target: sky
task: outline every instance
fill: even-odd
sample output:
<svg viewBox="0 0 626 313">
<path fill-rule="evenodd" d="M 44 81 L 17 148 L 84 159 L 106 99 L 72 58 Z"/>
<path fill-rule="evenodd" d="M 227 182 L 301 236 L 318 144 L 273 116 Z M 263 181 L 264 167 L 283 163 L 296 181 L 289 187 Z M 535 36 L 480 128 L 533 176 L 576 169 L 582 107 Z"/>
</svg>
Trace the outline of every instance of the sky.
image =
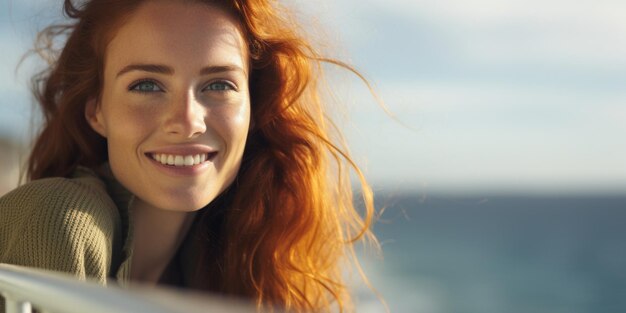
<svg viewBox="0 0 626 313">
<path fill-rule="evenodd" d="M 451 191 L 455 192 L 622 193 L 626 190 L 626 144 L 622 138 L 626 132 L 626 18 L 626 2 L 607 0 L 442 0 L 438 1 L 404 0 L 288 0 L 285 4 L 296 9 L 307 31 L 315 37 L 324 55 L 341 59 L 355 66 L 371 82 L 391 113 L 386 113 L 357 78 L 343 71 L 328 68 L 329 84 L 346 117 L 340 119 L 353 155 L 377 190 L 407 190 L 423 192 Z M 20 57 L 31 45 L 36 32 L 52 19 L 59 20 L 60 1 L 2 0 L 0 10 L 0 135 L 25 138 L 32 105 L 26 87 L 30 71 L 28 63 L 16 75 L 15 67 Z"/>
</svg>

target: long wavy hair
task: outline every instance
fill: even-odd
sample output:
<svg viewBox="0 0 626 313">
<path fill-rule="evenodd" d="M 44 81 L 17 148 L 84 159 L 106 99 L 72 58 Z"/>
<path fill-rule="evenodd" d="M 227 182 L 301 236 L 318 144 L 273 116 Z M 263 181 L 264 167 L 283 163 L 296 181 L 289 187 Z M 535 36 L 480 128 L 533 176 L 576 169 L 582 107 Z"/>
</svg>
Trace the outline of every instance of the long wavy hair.
<svg viewBox="0 0 626 313">
<path fill-rule="evenodd" d="M 247 142 L 241 167 L 233 184 L 199 214 L 200 232 L 210 236 L 212 244 L 204 246 L 196 263 L 197 281 L 192 283 L 194 288 L 254 299 L 260 307 L 278 306 L 291 311 L 327 311 L 337 307 L 340 311 L 352 309 L 349 292 L 343 279 L 345 264 L 360 270 L 352 246 L 359 239 L 375 240 L 370 231 L 374 210 L 372 193 L 361 172 L 350 157 L 338 131 L 326 114 L 318 83 L 322 74 L 322 63 L 329 62 L 361 75 L 345 63 L 325 57 L 316 51 L 301 33 L 297 24 L 288 11 L 270 0 L 188 0 L 218 6 L 230 13 L 240 22 L 250 50 L 251 73 L 249 79 L 252 117 L 255 122 Z M 103 85 L 104 58 L 107 45 L 124 22 L 143 0 L 95 0 L 76 3 L 64 0 L 64 13 L 75 22 L 50 26 L 40 33 L 36 50 L 48 60 L 49 67 L 33 78 L 33 92 L 43 111 L 44 122 L 28 160 L 27 175 L 28 180 L 57 176 L 69 176 L 78 165 L 96 169 L 108 160 L 106 140 L 91 129 L 84 116 L 85 105 L 89 98 L 100 95 Z M 360 179 L 364 210 L 356 210 L 349 176 L 351 171 Z M 53 49 L 60 39 L 64 41 L 62 49 Z"/>
</svg>

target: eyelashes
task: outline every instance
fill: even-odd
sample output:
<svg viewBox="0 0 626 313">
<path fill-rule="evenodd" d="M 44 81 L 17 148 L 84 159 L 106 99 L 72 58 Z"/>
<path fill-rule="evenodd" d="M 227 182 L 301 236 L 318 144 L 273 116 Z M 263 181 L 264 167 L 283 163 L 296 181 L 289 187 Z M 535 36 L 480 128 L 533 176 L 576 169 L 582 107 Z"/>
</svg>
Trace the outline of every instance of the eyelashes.
<svg viewBox="0 0 626 313">
<path fill-rule="evenodd" d="M 237 91 L 236 87 L 233 83 L 223 80 L 219 80 L 221 81 L 216 81 L 211 83 L 206 86 L 203 90 L 220 91 L 230 91 L 228 90 Z"/>
<path fill-rule="evenodd" d="M 160 87 L 159 87 L 157 83 L 151 80 L 141 80 L 141 81 L 134 83 L 130 86 L 128 90 L 131 91 L 141 93 L 143 93 L 164 92 L 164 90 Z"/>
<path fill-rule="evenodd" d="M 165 92 L 164 88 L 161 87 L 156 81 L 149 79 L 145 79 L 133 83 L 128 87 L 128 91 L 146 94 L 160 92 Z M 221 92 L 238 91 L 237 86 L 233 83 L 229 81 L 225 80 L 218 80 L 210 83 L 203 87 L 201 91 Z"/>
</svg>

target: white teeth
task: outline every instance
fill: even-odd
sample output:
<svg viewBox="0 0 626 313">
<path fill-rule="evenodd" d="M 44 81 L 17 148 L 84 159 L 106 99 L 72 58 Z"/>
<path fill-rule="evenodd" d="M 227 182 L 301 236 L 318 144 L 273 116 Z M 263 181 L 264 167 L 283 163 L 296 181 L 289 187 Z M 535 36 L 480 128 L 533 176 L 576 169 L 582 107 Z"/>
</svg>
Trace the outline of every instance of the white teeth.
<svg viewBox="0 0 626 313">
<path fill-rule="evenodd" d="M 186 166 L 190 166 L 194 164 L 194 160 L 193 156 L 189 156 L 189 155 L 184 157 L 184 165 Z"/>
<path fill-rule="evenodd" d="M 207 154 L 186 155 L 184 156 L 180 155 L 162 154 L 151 154 L 152 158 L 158 162 L 165 165 L 169 165 L 181 167 L 184 166 L 193 166 L 205 162 L 208 158 Z"/>
<path fill-rule="evenodd" d="M 183 156 L 177 155 L 176 157 L 175 155 L 174 161 L 174 165 L 177 166 L 182 166 L 184 163 L 184 158 Z"/>
</svg>

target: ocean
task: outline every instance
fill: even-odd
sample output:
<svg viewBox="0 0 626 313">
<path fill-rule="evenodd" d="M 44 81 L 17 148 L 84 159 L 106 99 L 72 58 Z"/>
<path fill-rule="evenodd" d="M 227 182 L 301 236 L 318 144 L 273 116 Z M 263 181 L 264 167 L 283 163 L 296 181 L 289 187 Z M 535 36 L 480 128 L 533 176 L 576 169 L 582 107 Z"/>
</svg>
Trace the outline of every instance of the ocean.
<svg viewBox="0 0 626 313">
<path fill-rule="evenodd" d="M 422 197 L 407 195 L 379 196 L 378 206 L 387 206 L 373 230 L 382 244 L 382 258 L 370 249 L 359 249 L 360 258 L 366 273 L 374 286 L 386 301 L 391 312 L 464 313 L 581 313 L 626 312 L 626 196 L 491 196 L 459 197 L 440 195 Z M 357 293 L 357 312 L 384 312 L 384 307 L 368 288 L 360 287 Z"/>
</svg>

